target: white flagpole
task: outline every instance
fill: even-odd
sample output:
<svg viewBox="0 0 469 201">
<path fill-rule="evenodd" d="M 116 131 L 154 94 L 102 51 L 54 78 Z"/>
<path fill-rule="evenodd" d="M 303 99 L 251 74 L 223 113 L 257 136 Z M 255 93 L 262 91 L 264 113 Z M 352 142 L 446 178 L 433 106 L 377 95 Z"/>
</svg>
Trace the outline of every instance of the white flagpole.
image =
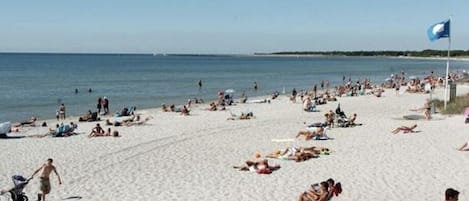
<svg viewBox="0 0 469 201">
<path fill-rule="evenodd" d="M 451 44 L 451 26 L 452 21 L 451 16 L 449 20 L 450 25 L 449 28 L 448 45 L 447 61 L 446 64 L 446 77 L 444 100 L 444 109 L 445 111 L 447 107 L 448 95 L 448 85 L 449 67 L 450 54 Z"/>
</svg>

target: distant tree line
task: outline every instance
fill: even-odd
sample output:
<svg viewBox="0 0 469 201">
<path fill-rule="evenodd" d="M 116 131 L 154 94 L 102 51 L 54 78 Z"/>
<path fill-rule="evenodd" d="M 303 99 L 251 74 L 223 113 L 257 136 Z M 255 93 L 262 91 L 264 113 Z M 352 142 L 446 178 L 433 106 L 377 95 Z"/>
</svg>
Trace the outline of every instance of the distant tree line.
<svg viewBox="0 0 469 201">
<path fill-rule="evenodd" d="M 316 55 L 337 56 L 391 56 L 396 57 L 401 56 L 424 57 L 447 57 L 447 50 L 436 50 L 426 49 L 428 50 L 416 51 L 304 51 L 282 52 L 275 52 L 270 54 L 275 55 Z M 452 58 L 453 57 L 458 57 L 469 56 L 469 50 L 451 50 L 450 54 Z M 258 54 L 261 55 L 263 54 Z"/>
</svg>

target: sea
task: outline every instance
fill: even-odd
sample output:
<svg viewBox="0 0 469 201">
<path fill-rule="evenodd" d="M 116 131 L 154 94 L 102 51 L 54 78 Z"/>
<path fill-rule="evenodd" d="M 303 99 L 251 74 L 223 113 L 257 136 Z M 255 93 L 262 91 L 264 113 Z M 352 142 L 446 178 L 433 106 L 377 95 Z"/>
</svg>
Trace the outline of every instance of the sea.
<svg viewBox="0 0 469 201">
<path fill-rule="evenodd" d="M 342 84 L 344 79 L 354 81 L 368 79 L 376 83 L 381 83 L 392 74 L 404 74 L 408 76 L 424 77 L 433 71 L 437 75 L 445 75 L 446 60 L 416 59 L 377 57 L 342 57 L 338 56 L 298 57 L 284 57 L 237 55 L 167 55 L 141 54 L 61 54 L 27 53 L 0 53 L 0 122 L 10 121 L 15 122 L 28 119 L 32 116 L 36 116 L 40 119 L 54 119 L 59 104 L 64 102 L 68 115 L 79 116 L 90 110 L 95 111 L 98 97 L 106 97 L 110 100 L 110 112 L 120 111 L 122 108 L 134 106 L 138 109 L 159 107 L 162 103 L 182 105 L 192 98 L 201 98 L 207 101 L 216 99 L 218 91 L 233 90 L 235 97 L 244 92 L 250 97 L 269 95 L 274 91 L 290 93 L 293 88 L 310 90 L 315 83 L 319 87 L 322 80 L 328 80 L 331 87 Z M 451 71 L 462 71 L 469 68 L 469 61 L 450 61 Z M 254 82 L 257 82 L 258 90 L 254 90 Z M 200 79 L 203 87 L 197 86 Z"/>
</svg>

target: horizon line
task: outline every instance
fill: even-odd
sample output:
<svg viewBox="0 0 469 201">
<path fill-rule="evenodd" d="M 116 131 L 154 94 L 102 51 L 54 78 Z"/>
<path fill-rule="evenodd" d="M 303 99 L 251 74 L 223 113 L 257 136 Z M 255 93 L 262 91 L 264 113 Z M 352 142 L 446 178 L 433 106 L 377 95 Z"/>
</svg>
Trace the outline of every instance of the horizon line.
<svg viewBox="0 0 469 201">
<path fill-rule="evenodd" d="M 54 52 L 50 51 L 0 51 L 0 54 L 41 54 L 50 55 L 55 54 L 60 55 L 151 55 L 155 56 L 159 55 L 164 56 L 191 56 L 189 55 L 198 56 L 211 56 L 224 55 L 228 56 L 233 55 L 265 55 L 281 53 L 313 53 L 323 53 L 342 52 L 346 53 L 357 52 L 420 52 L 428 50 L 437 51 L 448 51 L 443 49 L 423 49 L 419 50 L 301 50 L 281 51 L 263 52 L 241 53 L 167 53 L 145 52 L 62 52 L 58 51 Z M 466 50 L 462 49 L 454 49 L 453 51 L 469 51 L 469 49 Z"/>
</svg>

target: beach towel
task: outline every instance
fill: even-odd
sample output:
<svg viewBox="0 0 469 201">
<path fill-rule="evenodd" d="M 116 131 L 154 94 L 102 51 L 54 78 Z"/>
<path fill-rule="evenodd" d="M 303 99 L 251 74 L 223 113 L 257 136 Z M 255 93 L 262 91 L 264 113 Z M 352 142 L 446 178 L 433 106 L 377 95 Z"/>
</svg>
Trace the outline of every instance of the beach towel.
<svg viewBox="0 0 469 201">
<path fill-rule="evenodd" d="M 414 120 L 425 119 L 425 116 L 421 115 L 404 115 L 403 118 L 407 120 Z"/>
<path fill-rule="evenodd" d="M 305 128 L 307 129 L 305 130 L 311 131 L 315 131 L 319 128 L 320 128 L 322 127 L 310 126 Z"/>
<path fill-rule="evenodd" d="M 327 134 L 327 129 L 324 129 L 323 135 L 319 136 L 316 136 L 312 139 L 315 140 L 329 140 L 330 139 Z"/>
</svg>

